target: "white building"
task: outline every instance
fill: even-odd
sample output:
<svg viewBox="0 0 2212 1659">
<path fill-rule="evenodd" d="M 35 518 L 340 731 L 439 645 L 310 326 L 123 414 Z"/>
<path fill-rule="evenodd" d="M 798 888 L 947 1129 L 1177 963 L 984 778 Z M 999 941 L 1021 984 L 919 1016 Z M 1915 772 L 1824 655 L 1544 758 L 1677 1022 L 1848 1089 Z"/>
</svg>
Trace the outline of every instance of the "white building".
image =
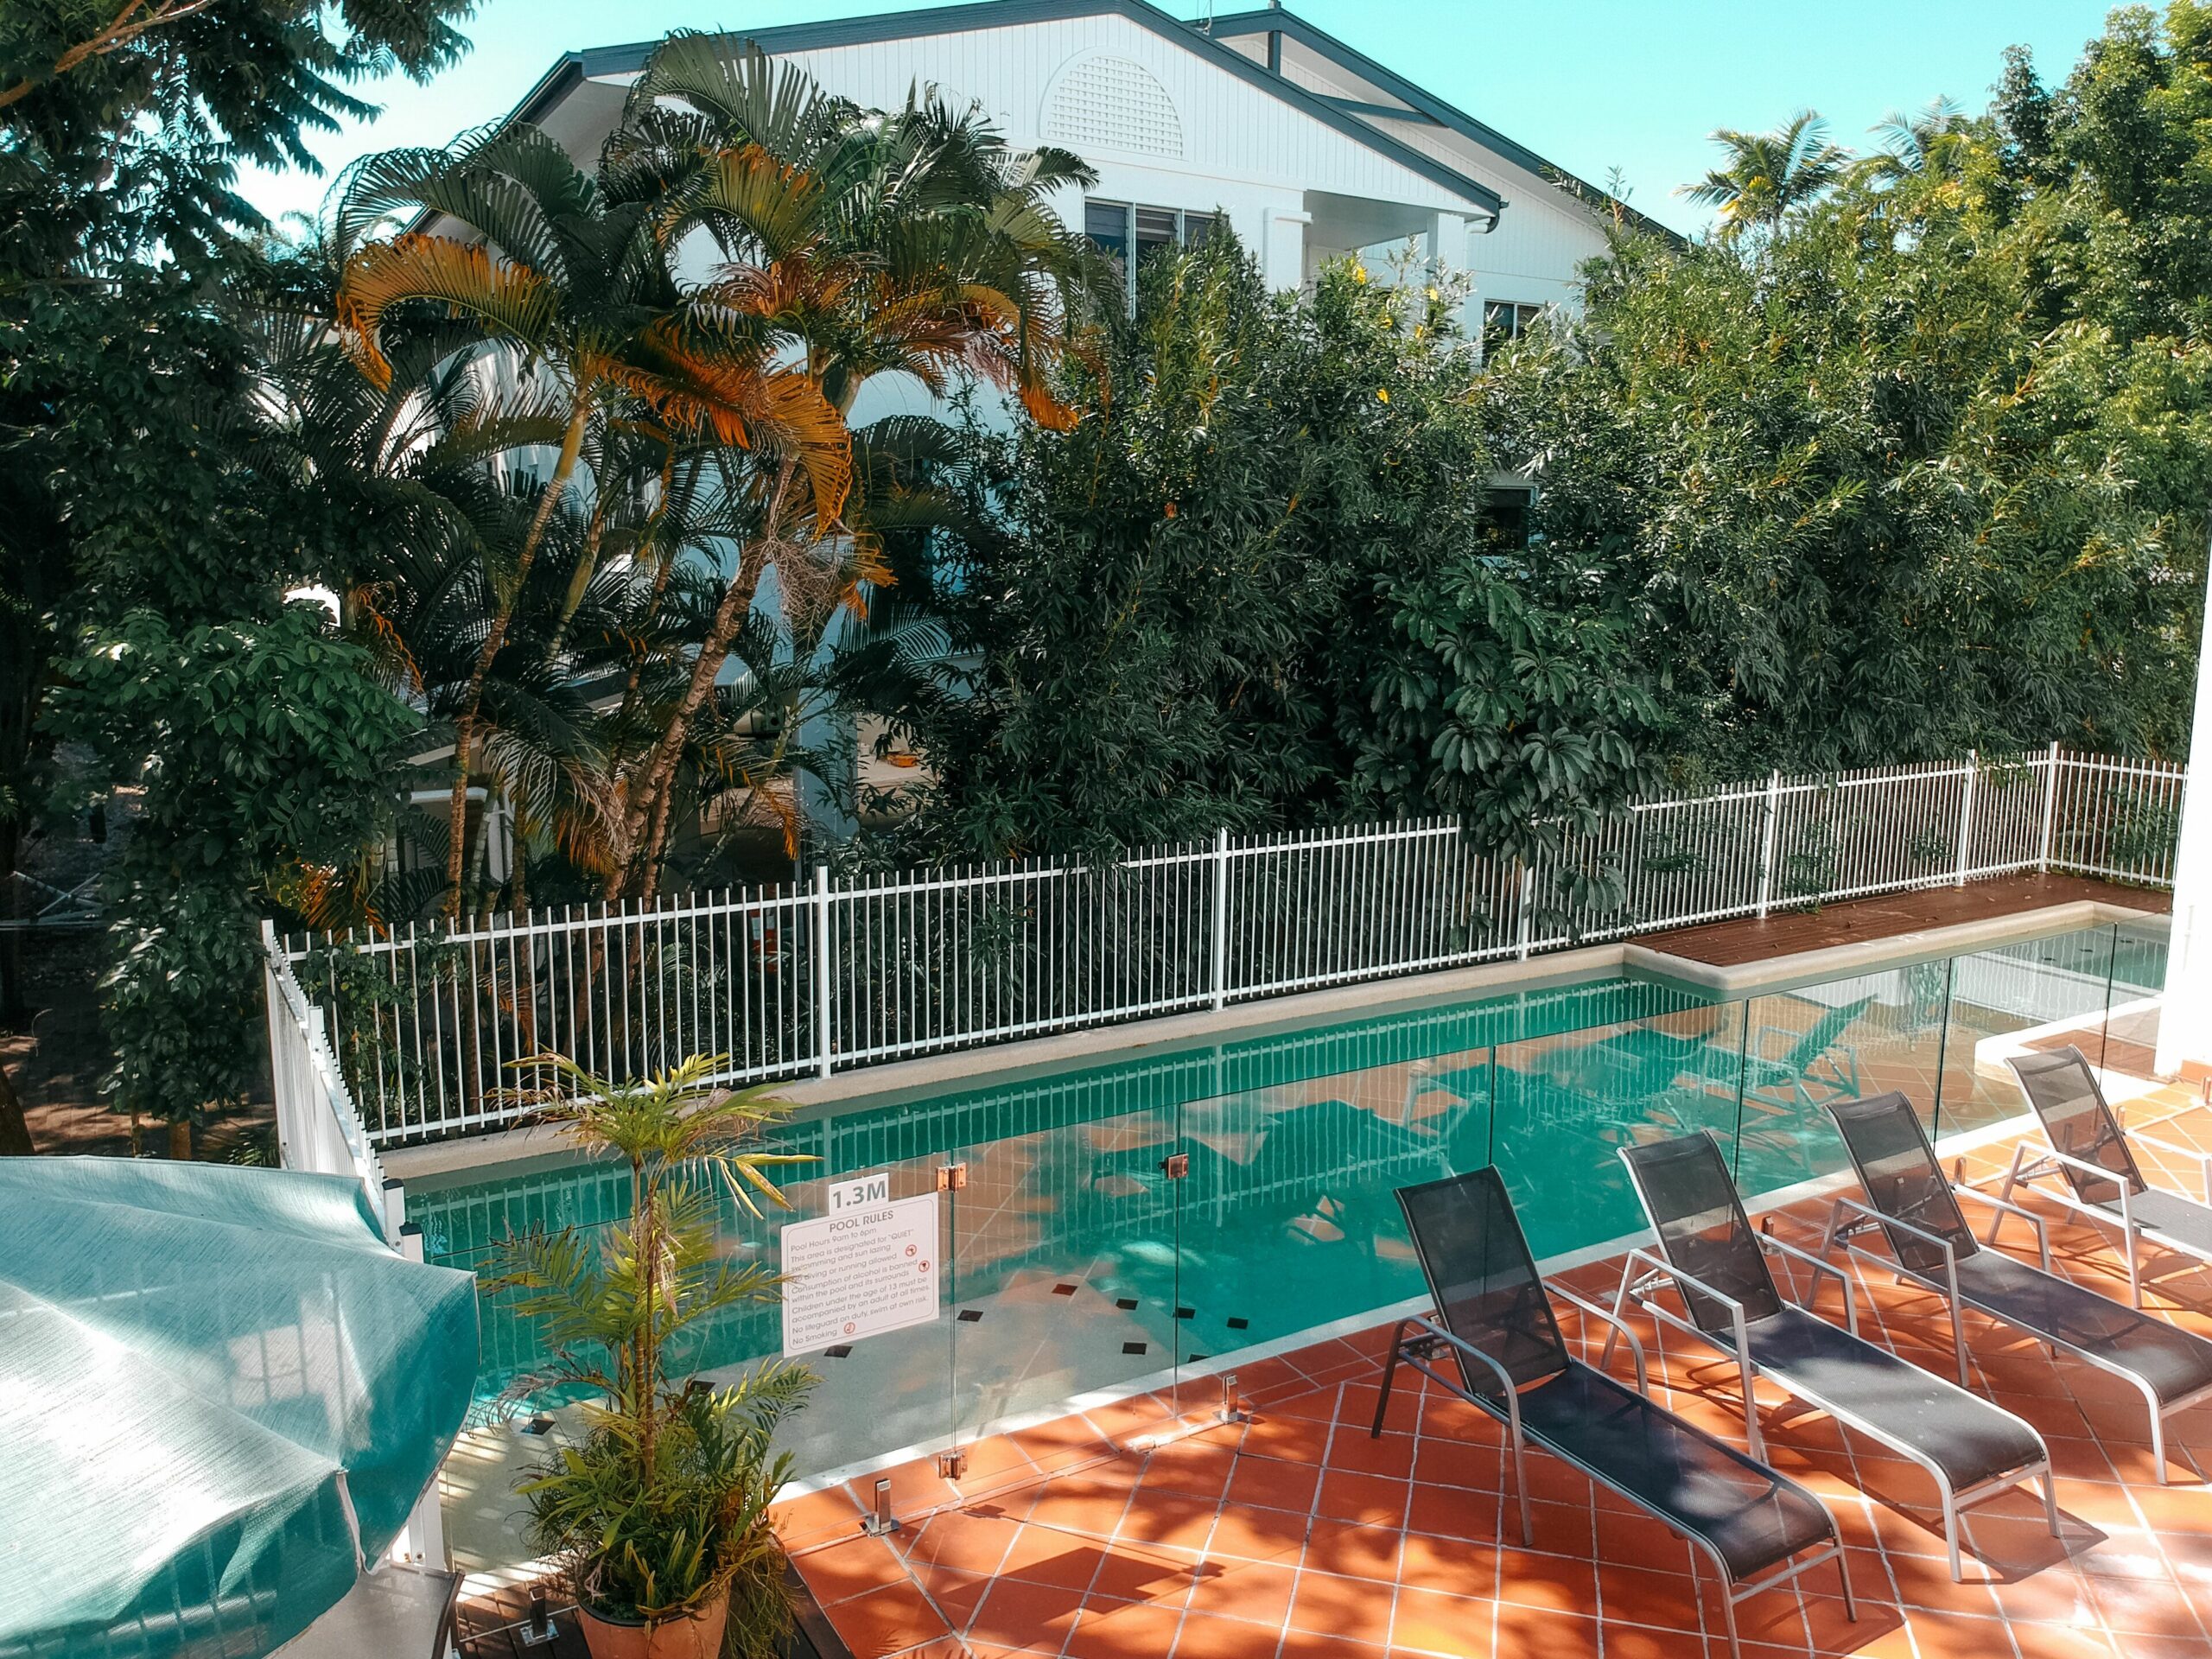
<svg viewBox="0 0 2212 1659">
<path fill-rule="evenodd" d="M 731 34 L 732 52 L 753 48 L 800 66 L 828 90 L 868 106 L 899 106 L 916 86 L 936 86 L 950 102 L 981 104 L 1016 149 L 1049 143 L 1079 153 L 1099 175 L 1096 188 L 1055 204 L 1065 222 L 1122 245 L 1176 240 L 1222 213 L 1277 287 L 1299 287 L 1329 257 L 1419 240 L 1421 257 L 1469 273 L 1487 322 L 1510 330 L 1534 308 L 1569 298 L 1579 263 L 1600 251 L 1612 199 L 1286 10 L 1269 9 L 1188 23 L 1141 0 L 984 0 L 974 3 Z M 586 164 L 595 160 L 655 42 L 650 41 L 571 52 L 557 61 L 513 113 L 543 128 Z"/>
</svg>

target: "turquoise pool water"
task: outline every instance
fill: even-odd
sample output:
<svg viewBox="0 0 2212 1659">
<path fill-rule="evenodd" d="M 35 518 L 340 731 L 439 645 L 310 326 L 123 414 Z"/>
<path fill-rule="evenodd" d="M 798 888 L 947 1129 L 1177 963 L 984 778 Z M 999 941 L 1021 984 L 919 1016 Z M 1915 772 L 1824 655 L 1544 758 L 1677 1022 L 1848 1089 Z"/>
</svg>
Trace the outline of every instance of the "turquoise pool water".
<svg viewBox="0 0 2212 1659">
<path fill-rule="evenodd" d="M 779 1224 L 822 1214 L 828 1181 L 882 1173 L 894 1198 L 936 1190 L 940 1166 L 964 1165 L 967 1185 L 941 1200 L 943 1306 L 938 1320 L 813 1358 L 823 1382 L 799 1461 L 817 1469 L 983 1424 L 1376 1309 L 1421 1294 L 1392 1194 L 1397 1186 L 1493 1162 L 1503 1172 L 1540 1256 L 1615 1239 L 1639 1224 L 1616 1152 L 1628 1140 L 1704 1128 L 1719 1137 L 1752 1196 L 1843 1166 L 1820 1102 L 1838 1094 L 1904 1088 L 1940 1135 L 1995 1121 L 2018 1109 L 1977 1049 L 2024 1027 L 2087 1020 L 2155 989 L 2163 976 L 2164 941 L 2105 928 L 1732 1002 L 1651 979 L 1618 978 L 1542 986 L 1454 1004 L 1122 1058 L 1044 1075 L 1003 1076 L 923 1097 L 862 1102 L 788 1125 L 778 1147 L 820 1160 L 788 1187 L 793 1212 L 760 1222 L 726 1208 L 722 1225 L 731 1253 L 775 1262 Z M 601 1224 L 620 1216 L 627 1182 L 605 1166 L 555 1162 L 450 1185 L 410 1185 L 408 1205 L 435 1260 L 479 1269 L 509 1231 Z M 479 1398 L 488 1413 L 543 1359 L 535 1333 L 495 1298 L 486 1307 Z M 778 1351 L 779 1311 L 763 1306 L 716 1323 L 687 1363 L 710 1372 Z"/>
</svg>

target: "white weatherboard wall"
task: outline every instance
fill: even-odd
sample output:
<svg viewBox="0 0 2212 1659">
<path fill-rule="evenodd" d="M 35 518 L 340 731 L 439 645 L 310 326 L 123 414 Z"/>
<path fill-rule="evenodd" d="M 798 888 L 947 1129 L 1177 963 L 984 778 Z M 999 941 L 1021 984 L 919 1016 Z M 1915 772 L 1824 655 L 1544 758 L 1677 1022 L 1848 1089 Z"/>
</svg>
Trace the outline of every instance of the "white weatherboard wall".
<svg viewBox="0 0 2212 1659">
<path fill-rule="evenodd" d="M 1303 239 L 1291 233 L 1304 222 L 1309 190 L 1395 205 L 1413 210 L 1470 214 L 1478 209 L 1461 195 L 1127 18 L 1109 14 L 779 53 L 830 89 L 869 106 L 898 106 L 914 87 L 935 84 L 951 102 L 979 101 L 1017 149 L 1049 143 L 1077 151 L 1100 175 L 1094 196 L 1196 212 L 1224 209 L 1239 238 L 1264 257 L 1269 281 L 1288 288 L 1302 280 Z M 1065 223 L 1081 224 L 1081 196 L 1072 191 L 1053 204 Z M 619 86 L 635 77 L 618 74 L 606 82 Z"/>
</svg>

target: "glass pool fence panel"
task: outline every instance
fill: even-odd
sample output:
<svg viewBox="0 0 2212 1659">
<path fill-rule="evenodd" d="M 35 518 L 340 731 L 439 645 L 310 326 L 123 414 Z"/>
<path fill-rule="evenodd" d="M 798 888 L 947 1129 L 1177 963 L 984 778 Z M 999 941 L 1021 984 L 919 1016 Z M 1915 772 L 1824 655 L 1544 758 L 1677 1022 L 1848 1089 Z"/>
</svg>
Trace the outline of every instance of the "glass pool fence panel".
<svg viewBox="0 0 2212 1659">
<path fill-rule="evenodd" d="M 868 1212 L 926 1195 L 938 1198 L 938 1224 L 913 1241 L 912 1272 L 938 1274 L 937 1304 L 920 1322 L 869 1336 L 856 1316 L 853 1330 L 823 1328 L 825 1287 L 785 1286 L 783 1304 L 766 1297 L 721 1312 L 692 1327 L 672 1351 L 672 1372 L 722 1384 L 784 1352 L 786 1335 L 807 1344 L 794 1357 L 818 1379 L 806 1406 L 783 1434 L 801 1477 L 924 1441 L 942 1441 L 956 1426 L 951 1395 L 954 1267 L 944 1258 L 957 1235 L 953 1195 L 937 1191 L 943 1155 L 890 1156 L 899 1149 L 880 1135 L 842 1140 L 828 1120 L 789 1123 L 770 1138 L 766 1149 L 802 1154 L 817 1160 L 775 1173 L 791 1208 L 750 1212 L 708 1168 L 693 1167 L 685 1178 L 712 1186 L 720 1247 L 728 1262 L 798 1272 L 800 1240 L 786 1241 L 785 1228 L 797 1224 L 818 1249 L 823 1217 Z M 569 1162 L 486 1183 L 448 1186 L 418 1182 L 409 1188 L 409 1217 L 423 1228 L 426 1260 L 494 1278 L 503 1243 L 512 1237 L 571 1228 L 596 1243 L 630 1215 L 630 1180 L 626 1168 L 604 1162 Z M 517 1312 L 517 1291 L 487 1292 L 481 1305 L 480 1371 L 472 1420 L 480 1426 L 506 1424 L 524 1440 L 518 1455 L 531 1455 L 546 1442 L 528 1438 L 531 1418 L 576 1403 L 576 1390 L 534 1383 L 554 1357 L 539 1324 Z M 786 1306 L 798 1321 L 787 1333 Z"/>
<path fill-rule="evenodd" d="M 1736 1141 L 1737 1048 L 1743 1027 L 1740 1004 L 1701 1005 L 1497 1046 L 1493 1101 L 1495 1157 L 1538 1258 L 1586 1248 L 1636 1232 L 1644 1223 L 1618 1153 L 1622 1146 L 1710 1129 L 1732 1156 Z"/>
<path fill-rule="evenodd" d="M 594 1239 L 630 1212 L 629 1178 L 626 1169 L 608 1164 L 569 1162 L 502 1178 L 498 1183 L 441 1186 L 427 1182 L 410 1183 L 407 1195 L 408 1219 L 422 1228 L 426 1261 L 474 1273 L 486 1282 L 498 1275 L 499 1248 L 505 1241 L 536 1232 L 556 1233 L 571 1225 Z M 545 1368 L 552 1356 L 538 1326 L 516 1312 L 518 1291 L 486 1291 L 480 1301 L 480 1362 L 473 1421 L 494 1424 L 549 1406 L 571 1402 L 558 1390 L 532 1390 L 530 1380 Z"/>
<path fill-rule="evenodd" d="M 819 1379 L 804 1408 L 781 1434 L 800 1478 L 912 1447 L 942 1446 L 956 1433 L 955 1357 L 963 1192 L 940 1190 L 941 1171 L 957 1159 L 931 1146 L 928 1132 L 841 1135 L 836 1119 L 792 1124 L 784 1137 L 790 1147 L 822 1159 L 781 1184 L 792 1208 L 753 1218 L 723 1199 L 732 1252 L 800 1278 L 783 1287 L 783 1301 L 741 1310 L 716 1326 L 701 1356 L 701 1375 L 712 1382 L 728 1382 L 765 1358 L 785 1353 L 786 1338 L 801 1349 L 791 1357 Z M 868 1217 L 893 1217 L 893 1244 L 873 1246 L 857 1268 L 826 1252 L 837 1247 L 822 1223 Z M 934 1300 L 894 1281 L 905 1273 L 935 1284 Z M 871 1325 L 888 1316 L 915 1321 L 871 1333 Z M 841 1278 L 847 1290 L 841 1319 L 837 1293 Z M 894 1490 L 896 1502 L 911 1502 L 909 1492 Z"/>
<path fill-rule="evenodd" d="M 1751 1000 L 1747 1011 L 1742 1062 L 1742 1127 L 1735 1160 L 1738 1185 L 1747 1199 L 1849 1169 L 1849 1161 L 1825 1106 L 1832 1101 L 1898 1089 L 1912 1101 L 1924 1124 L 1933 1124 L 1943 1045 L 1948 964 L 1940 960 L 1764 994 Z"/>
<path fill-rule="evenodd" d="M 1423 1054 L 1408 1033 L 1376 1032 L 1351 1066 L 1271 1081 L 1225 1068 L 1218 1092 L 1185 1106 L 1183 1122 L 1193 1172 L 1182 1215 L 1185 1363 L 1196 1364 L 1236 1351 L 1319 1333 L 1342 1322 L 1361 1328 L 1382 1308 L 1421 1295 L 1423 1282 L 1405 1233 L 1395 1192 L 1490 1161 L 1489 1107 L 1492 1071 L 1487 1046 Z M 1185 1388 L 1186 1410 L 1202 1411 L 1219 1402 L 1218 1384 L 1200 1376 Z"/>
<path fill-rule="evenodd" d="M 2005 1062 L 2028 1053 L 2074 1046 L 2098 1064 L 2117 962 L 2118 929 L 2107 925 L 1993 947 L 1957 957 L 1952 965 L 1952 995 L 1939 1128 L 1945 1135 L 1971 1130 L 2020 1116 L 2028 1108 Z"/>
<path fill-rule="evenodd" d="M 2170 937 L 2166 928 L 2152 924 L 2120 924 L 2115 930 L 2105 1022 L 2098 1035 L 2097 1063 L 2105 1068 L 2146 1080 L 2155 1075 Z"/>
<path fill-rule="evenodd" d="M 1181 1134 L 1182 1107 L 1170 1103 L 1126 1111 L 1124 1090 L 1078 1077 L 1047 1083 L 1027 1100 L 1022 1122 L 965 1121 L 952 1285 L 956 1438 L 965 1447 L 1011 1425 L 1030 1424 L 1014 1440 L 1027 1465 L 995 1446 L 1007 1466 L 972 1468 L 970 1478 L 987 1484 L 1050 1472 L 1099 1455 L 1097 1440 L 1081 1425 L 1051 1426 L 1079 1408 L 1116 1444 L 1163 1427 L 1176 1414 L 1175 1389 L 1190 1315 L 1183 1287 L 1182 1215 L 1199 1187 L 1219 1179 L 1214 1161 Z"/>
</svg>

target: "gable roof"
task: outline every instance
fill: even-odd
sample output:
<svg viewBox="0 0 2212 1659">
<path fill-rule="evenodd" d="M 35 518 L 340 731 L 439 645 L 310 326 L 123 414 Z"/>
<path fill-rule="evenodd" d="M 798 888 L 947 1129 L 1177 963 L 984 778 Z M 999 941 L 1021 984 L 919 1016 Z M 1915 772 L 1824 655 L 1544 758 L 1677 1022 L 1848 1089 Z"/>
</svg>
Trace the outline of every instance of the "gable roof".
<svg viewBox="0 0 2212 1659">
<path fill-rule="evenodd" d="M 1594 211 L 1607 214 L 1618 212 L 1639 226 L 1680 245 L 1684 239 L 1680 234 L 1401 76 L 1339 39 L 1288 10 L 1271 8 L 1216 17 L 1210 25 L 1213 36 L 1224 40 L 1278 33 L 1297 41 L 1400 101 L 1406 108 L 1325 98 L 1322 101 L 1360 118 L 1422 119 L 1456 131 L 1505 162 L 1533 174 Z"/>
<path fill-rule="evenodd" d="M 1102 16 L 1118 16 L 1205 59 L 1208 62 L 1466 200 L 1478 216 L 1495 221 L 1506 202 L 1494 188 L 1405 143 L 1336 102 L 1298 86 L 1223 42 L 1217 22 L 1214 34 L 1172 16 L 1145 0 L 973 0 L 964 3 L 910 11 L 727 32 L 721 36 L 739 51 L 755 48 L 768 55 Z M 639 73 L 658 42 L 654 41 L 568 53 L 556 62 L 515 108 L 509 119 L 536 123 L 585 79 Z M 1281 19 L 1285 12 L 1266 12 L 1255 16 Z"/>
</svg>

